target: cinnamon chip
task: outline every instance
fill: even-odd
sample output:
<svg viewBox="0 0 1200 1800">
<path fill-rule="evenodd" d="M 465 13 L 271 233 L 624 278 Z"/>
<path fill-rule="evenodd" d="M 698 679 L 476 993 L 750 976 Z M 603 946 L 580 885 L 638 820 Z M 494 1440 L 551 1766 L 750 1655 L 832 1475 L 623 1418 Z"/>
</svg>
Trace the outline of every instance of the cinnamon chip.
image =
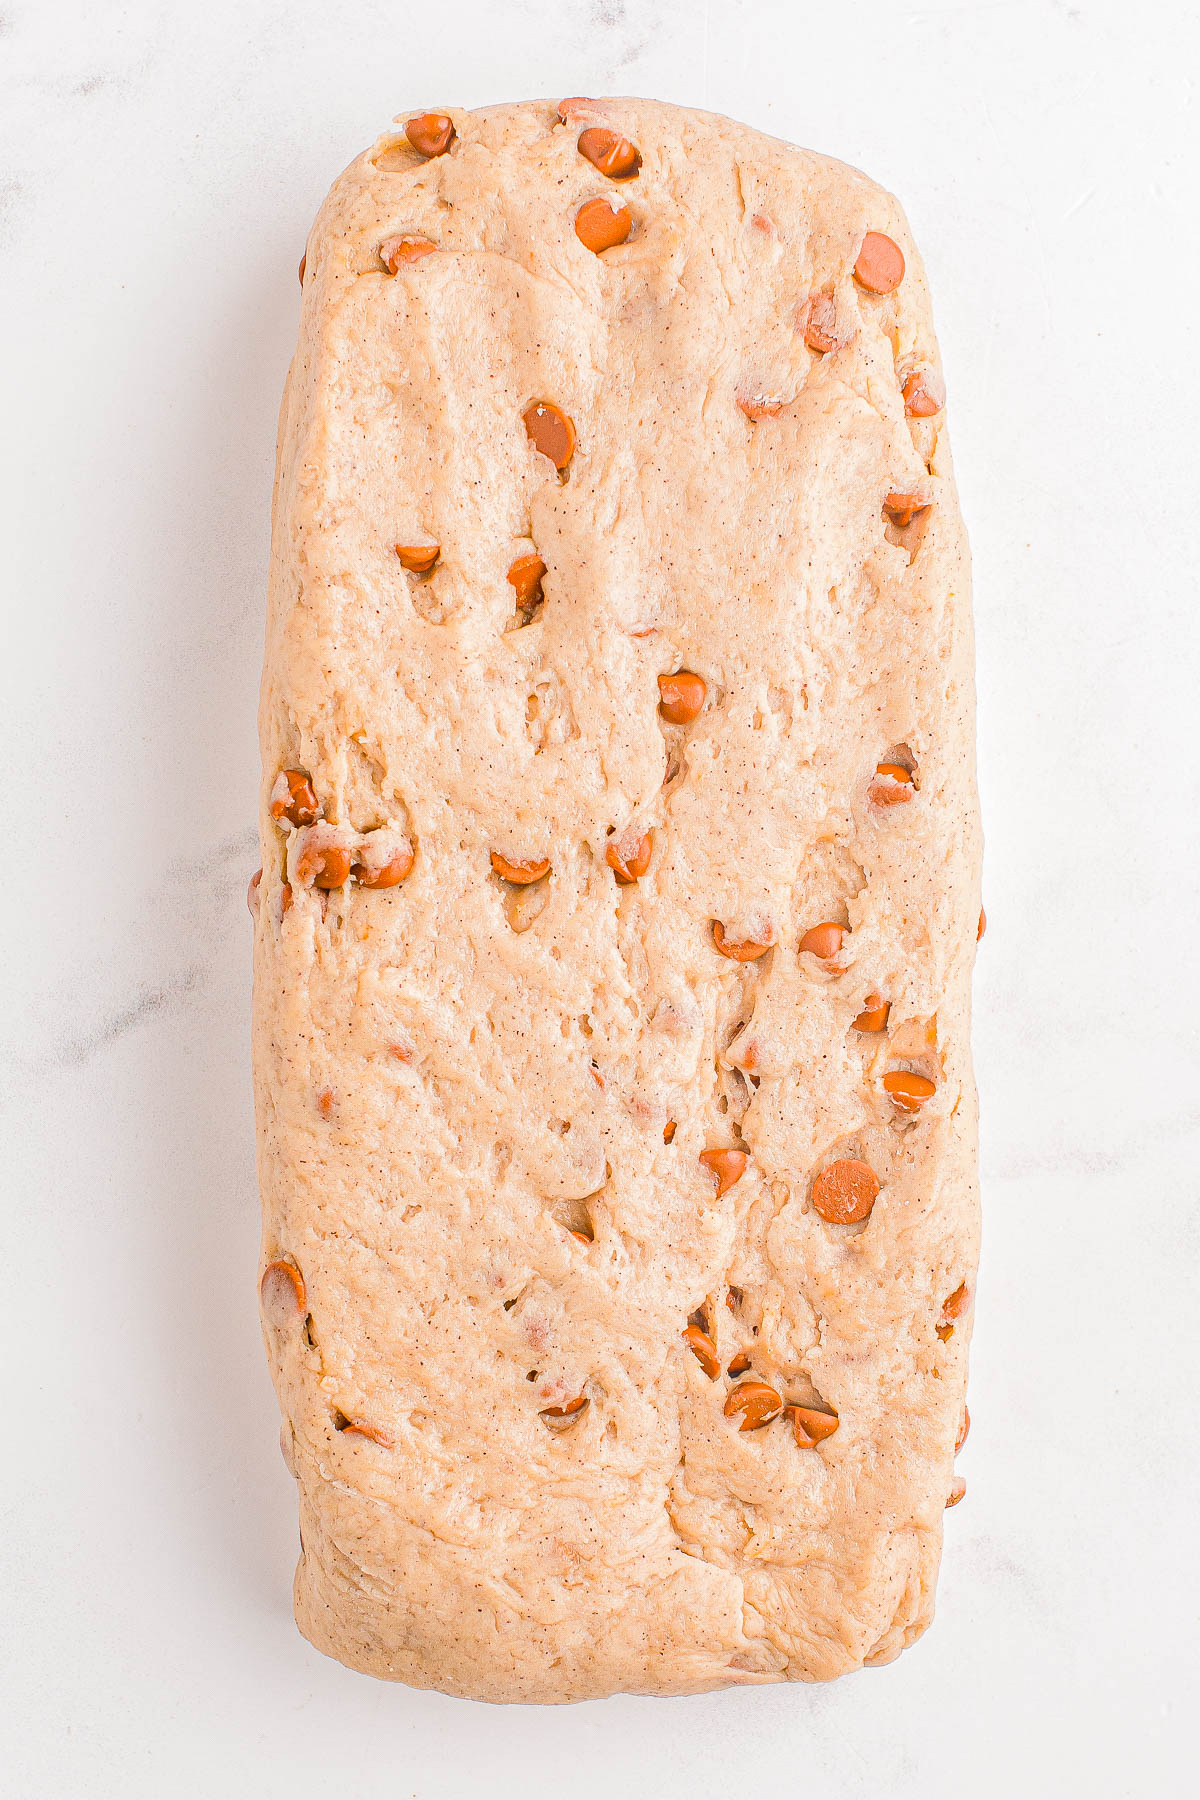
<svg viewBox="0 0 1200 1800">
<path fill-rule="evenodd" d="M 771 948 L 774 942 L 773 932 L 768 926 L 768 934 L 765 939 L 756 939 L 750 938 L 738 941 L 732 941 L 726 938 L 724 927 L 718 920 L 713 922 L 713 937 L 714 945 L 718 952 L 738 962 L 751 962 L 759 959 Z"/>
<path fill-rule="evenodd" d="M 328 891 L 342 887 L 350 878 L 352 851 L 343 834 L 335 827 L 323 824 L 317 824 L 305 828 L 295 839 L 296 851 L 293 870 L 294 878 L 300 885 Z"/>
<path fill-rule="evenodd" d="M 737 406 L 753 424 L 765 419 L 778 416 L 786 403 L 781 398 L 760 394 L 737 396 Z"/>
<path fill-rule="evenodd" d="M 880 295 L 892 292 L 902 281 L 905 271 L 905 259 L 899 246 L 883 233 L 868 231 L 863 238 L 854 267 L 855 280 L 867 291 Z"/>
<path fill-rule="evenodd" d="M 263 1272 L 260 1283 L 260 1298 L 263 1314 L 269 1324 L 280 1329 L 292 1320 L 304 1315 L 306 1308 L 306 1289 L 304 1279 L 298 1267 L 290 1261 L 281 1259 L 270 1262 Z"/>
<path fill-rule="evenodd" d="M 837 1431 L 840 1422 L 837 1414 L 796 1404 L 785 1407 L 784 1412 L 792 1424 L 797 1446 L 801 1448 L 813 1448 Z"/>
<path fill-rule="evenodd" d="M 284 820 L 296 827 L 311 825 L 320 817 L 320 808 L 308 775 L 302 770 L 289 769 L 280 771 L 271 790 L 269 809 L 272 818 L 278 821 Z"/>
<path fill-rule="evenodd" d="M 560 1431 L 566 1429 L 575 1422 L 589 1403 L 588 1396 L 580 1395 L 559 1406 L 551 1406 L 540 1410 L 540 1416 L 550 1429 Z"/>
<path fill-rule="evenodd" d="M 833 295 L 828 293 L 814 293 L 809 299 L 801 317 L 801 321 L 804 339 L 809 348 L 820 354 L 832 353 L 842 346 L 836 330 L 836 308 Z"/>
<path fill-rule="evenodd" d="M 348 1420 L 344 1424 L 338 1423 L 335 1428 L 344 1436 L 358 1436 L 388 1449 L 394 1448 L 394 1439 L 380 1428 L 364 1421 Z"/>
<path fill-rule="evenodd" d="M 936 1088 L 933 1080 L 914 1072 L 901 1070 L 885 1073 L 882 1079 L 882 1086 L 896 1107 L 906 1112 L 916 1112 L 935 1094 Z"/>
<path fill-rule="evenodd" d="M 893 524 L 901 528 L 907 527 L 919 513 L 927 510 L 931 503 L 926 497 L 918 493 L 898 492 L 893 491 L 888 493 L 883 504 L 883 515 Z"/>
<path fill-rule="evenodd" d="M 925 418 L 934 416 L 944 408 L 946 400 L 945 387 L 939 375 L 932 369 L 927 368 L 911 372 L 903 383 L 902 392 L 906 414 L 911 417 Z"/>
<path fill-rule="evenodd" d="M 955 1445 L 955 1455 L 963 1448 L 969 1434 L 971 1421 L 968 1407 L 964 1403 L 963 1415 Z"/>
<path fill-rule="evenodd" d="M 757 1429 L 769 1423 L 780 1414 L 783 1404 L 781 1397 L 775 1389 L 762 1381 L 748 1381 L 740 1384 L 731 1391 L 724 1405 L 724 1416 L 733 1419 L 740 1411 L 743 1415 L 739 1430 L 744 1431 Z"/>
<path fill-rule="evenodd" d="M 374 890 L 391 888 L 403 882 L 413 868 L 414 854 L 410 840 L 392 831 L 381 830 L 365 834 L 353 860 L 352 871 L 360 886 Z"/>
<path fill-rule="evenodd" d="M 640 171 L 642 160 L 640 153 L 630 140 L 606 127 L 589 127 L 581 133 L 577 146 L 579 152 L 602 173 L 615 180 L 626 180 L 635 177 Z"/>
<path fill-rule="evenodd" d="M 720 1148 L 703 1151 L 698 1160 L 715 1175 L 717 1180 L 716 1198 L 719 1199 L 743 1177 L 750 1157 L 746 1151 L 730 1148 Z"/>
<path fill-rule="evenodd" d="M 440 554 L 440 546 L 436 544 L 416 545 L 411 546 L 395 544 L 395 552 L 403 568 L 410 572 L 421 575 L 427 574 L 434 566 Z"/>
<path fill-rule="evenodd" d="M 585 247 L 598 255 L 625 242 L 629 237 L 633 221 L 628 207 L 606 196 L 586 201 L 576 214 L 574 225 L 577 237 Z"/>
<path fill-rule="evenodd" d="M 876 768 L 874 776 L 868 788 L 868 797 L 876 806 L 887 807 L 908 802 L 914 797 L 915 785 L 912 773 L 901 764 L 890 762 L 881 762 Z"/>
<path fill-rule="evenodd" d="M 620 885 L 633 885 L 644 875 L 649 867 L 652 851 L 652 834 L 648 832 L 637 836 L 627 833 L 620 839 L 609 844 L 606 850 L 606 862 L 613 870 Z"/>
<path fill-rule="evenodd" d="M 671 675 L 659 675 L 660 711 L 668 723 L 679 725 L 689 724 L 696 719 L 703 707 L 708 687 L 703 678 L 691 671 L 681 670 Z"/>
<path fill-rule="evenodd" d="M 681 1335 L 700 1363 L 706 1375 L 711 1379 L 715 1379 L 720 1375 L 721 1367 L 720 1358 L 716 1344 L 710 1336 L 698 1326 L 690 1325 L 684 1329 Z"/>
<path fill-rule="evenodd" d="M 391 275 L 396 275 L 401 267 L 416 263 L 438 250 L 438 245 L 425 237 L 411 234 L 401 234 L 383 241 L 378 248 L 380 259 Z"/>
<path fill-rule="evenodd" d="M 404 128 L 405 134 L 413 148 L 427 158 L 433 158 L 446 153 L 457 136 L 452 119 L 447 115 L 436 113 L 427 113 L 408 120 Z"/>
<path fill-rule="evenodd" d="M 541 881 L 550 871 L 551 865 L 549 859 L 534 861 L 516 861 L 508 859 L 495 850 L 490 855 L 491 866 L 495 873 L 514 885 L 525 886 Z"/>
<path fill-rule="evenodd" d="M 877 1033 L 886 1029 L 890 1012 L 890 1004 L 877 992 L 872 992 L 866 996 L 863 1009 L 852 1022 L 854 1030 L 865 1033 Z"/>
<path fill-rule="evenodd" d="M 547 571 L 545 561 L 536 554 L 527 554 L 516 559 L 509 567 L 506 578 L 514 590 L 518 608 L 525 612 L 531 611 L 543 603 L 542 581 Z"/>
<path fill-rule="evenodd" d="M 807 930 L 800 939 L 798 949 L 801 954 L 811 954 L 825 965 L 832 972 L 836 971 L 845 933 L 843 927 L 833 922 L 823 922 Z"/>
<path fill-rule="evenodd" d="M 841 1225 L 861 1222 L 869 1216 L 880 1189 L 879 1180 L 868 1164 L 857 1159 L 848 1158 L 835 1161 L 819 1172 L 813 1183 L 812 1202 L 815 1210 L 827 1222 Z"/>
<path fill-rule="evenodd" d="M 527 408 L 523 417 L 528 436 L 535 449 L 547 456 L 560 473 L 569 464 L 576 446 L 576 434 L 572 420 L 553 402 L 537 401 Z"/>
</svg>

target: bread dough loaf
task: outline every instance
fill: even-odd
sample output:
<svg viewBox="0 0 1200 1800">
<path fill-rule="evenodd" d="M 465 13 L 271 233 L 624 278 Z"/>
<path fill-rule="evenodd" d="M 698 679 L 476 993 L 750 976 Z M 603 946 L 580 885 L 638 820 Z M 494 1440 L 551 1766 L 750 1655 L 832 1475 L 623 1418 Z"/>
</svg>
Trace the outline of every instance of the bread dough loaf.
<svg viewBox="0 0 1200 1800">
<path fill-rule="evenodd" d="M 393 128 L 337 180 L 307 244 L 300 339 L 281 410 L 262 726 L 264 872 L 256 893 L 254 1042 L 263 1216 L 263 1323 L 301 1508 L 296 1617 L 313 1644 L 359 1670 L 488 1701 L 562 1702 L 626 1690 L 662 1694 L 836 1674 L 893 1657 L 928 1624 L 964 1394 L 977 1242 L 976 1121 L 967 1024 L 979 901 L 968 573 L 923 270 L 896 200 L 855 170 L 719 118 L 640 99 L 456 110 L 447 150 L 426 157 Z M 615 179 L 622 151 L 590 130 L 629 139 L 641 166 Z"/>
</svg>

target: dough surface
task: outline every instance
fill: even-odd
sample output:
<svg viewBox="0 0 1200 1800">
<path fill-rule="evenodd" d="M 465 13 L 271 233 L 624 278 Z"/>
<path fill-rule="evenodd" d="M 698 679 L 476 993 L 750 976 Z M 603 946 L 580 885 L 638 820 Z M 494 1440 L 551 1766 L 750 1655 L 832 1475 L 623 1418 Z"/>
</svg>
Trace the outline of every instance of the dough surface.
<svg viewBox="0 0 1200 1800">
<path fill-rule="evenodd" d="M 254 1050 L 264 1247 L 264 1329 L 301 1508 L 295 1615 L 317 1647 L 371 1674 L 494 1701 L 546 1702 L 831 1676 L 892 1658 L 928 1624 L 964 1397 L 977 1248 L 976 1115 L 967 1030 L 979 908 L 969 571 L 942 410 L 909 417 L 902 389 L 937 391 L 939 363 L 922 267 L 896 200 L 855 170 L 720 118 L 637 99 L 455 110 L 451 149 L 426 160 L 393 128 L 334 184 L 307 245 L 300 337 L 281 412 L 261 733 L 263 878 L 256 892 Z M 865 1220 L 830 1224 L 813 1205 L 814 1178 L 847 1158 L 868 1164 L 880 1188 Z M 801 1448 L 794 1411 L 747 1430 L 725 1405 L 743 1382 L 839 1419 L 831 1436 Z M 577 210 L 599 196 L 630 209 L 629 241 L 595 253 L 575 233 Z M 865 232 L 892 238 L 907 266 L 894 291 L 873 294 L 853 274 Z M 611 181 L 576 148 L 591 126 L 623 133 L 643 159 L 635 177 Z M 577 444 L 563 472 L 533 446 L 523 415 L 540 401 L 570 418 Z M 658 678 L 683 669 L 703 678 L 703 708 L 684 725 L 663 717 Z M 306 774 L 320 815 L 307 825 L 280 814 L 280 771 Z M 388 273 L 378 247 L 401 235 L 438 246 Z M 535 554 L 546 574 L 524 607 L 507 571 Z M 883 1081 L 904 1071 L 934 1090 L 905 1111 Z M 843 928 L 833 960 L 798 948 L 820 922 Z M 497 874 L 491 855 L 551 869 L 525 886 Z M 650 835 L 647 872 L 622 884 L 608 858 L 633 859 Z M 429 574 L 406 569 L 395 547 L 437 545 Z M 891 1007 L 883 1031 L 853 1026 L 873 1000 Z M 372 872 L 410 856 L 404 879 L 371 887 Z M 725 945 L 771 943 L 755 961 L 720 954 Z"/>
</svg>

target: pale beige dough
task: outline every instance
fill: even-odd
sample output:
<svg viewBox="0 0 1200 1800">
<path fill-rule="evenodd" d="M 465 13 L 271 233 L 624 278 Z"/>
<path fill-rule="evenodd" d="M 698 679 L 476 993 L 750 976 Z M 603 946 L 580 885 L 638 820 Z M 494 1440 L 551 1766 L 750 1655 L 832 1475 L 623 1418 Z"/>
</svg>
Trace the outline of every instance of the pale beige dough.
<svg viewBox="0 0 1200 1800">
<path fill-rule="evenodd" d="M 976 1116 L 967 1033 L 979 898 L 968 564 L 943 415 L 906 419 L 901 382 L 938 361 L 922 267 L 896 200 L 854 170 L 723 119 L 641 100 L 604 100 L 561 122 L 551 102 L 456 112 L 452 150 L 426 162 L 392 129 L 337 180 L 308 241 L 300 339 L 282 407 L 261 728 L 263 873 L 256 916 L 254 1036 L 264 1255 L 299 1272 L 269 1281 L 264 1327 L 301 1499 L 297 1621 L 320 1649 L 375 1675 L 496 1701 L 567 1701 L 624 1690 L 677 1695 L 728 1684 L 828 1677 L 894 1656 L 928 1624 L 964 1394 L 977 1245 Z M 840 1427 L 816 1449 L 799 1449 L 788 1417 L 744 1433 L 723 1412 L 736 1356 L 782 1397 L 835 1409 Z M 828 1225 L 810 1203 L 814 1173 L 849 1155 L 873 1167 L 882 1189 L 864 1225 Z M 578 446 L 563 478 L 530 444 L 521 415 L 540 399 L 570 415 Z M 642 152 L 636 179 L 609 182 L 576 149 L 586 124 L 612 124 Z M 582 202 L 609 193 L 633 211 L 629 242 L 594 255 L 572 229 Z M 851 274 L 865 230 L 891 235 L 908 265 L 893 295 L 867 294 Z M 297 831 L 268 810 L 280 769 L 307 772 L 324 820 Z M 708 683 L 694 724 L 664 724 L 656 678 L 685 668 Z M 543 609 L 524 625 L 505 571 L 533 551 L 546 562 Z M 840 348 L 818 355 L 804 343 L 804 308 L 816 290 L 833 293 Z M 899 756 L 917 777 L 910 801 L 884 808 L 868 797 L 876 763 Z M 925 1073 L 937 1091 L 915 1115 L 897 1110 L 881 1083 L 897 1067 Z M 618 885 L 605 849 L 650 831 L 653 857 L 640 882 Z M 848 926 L 839 969 L 797 952 L 804 930 L 826 919 Z M 327 895 L 303 880 L 326 846 L 363 861 Z M 490 852 L 553 865 L 541 884 L 516 889 L 491 871 Z M 746 1148 L 746 1174 L 720 1198 L 702 1151 Z M 681 1335 L 696 1312 L 716 1335 L 722 1372 L 712 1380 Z M 741 964 L 715 951 L 714 921 L 734 940 L 772 932 L 767 956 Z M 377 247 L 409 233 L 439 249 L 388 275 Z M 883 516 L 889 492 L 918 493 L 931 504 L 903 531 Z M 412 872 L 385 890 L 357 878 L 411 845 Z M 851 1027 L 871 992 L 892 1002 L 885 1033 Z M 438 544 L 431 575 L 406 573 L 394 546 Z M 965 1282 L 968 1302 L 948 1331 L 943 1304 Z M 771 404 L 753 423 L 738 400 Z"/>
</svg>

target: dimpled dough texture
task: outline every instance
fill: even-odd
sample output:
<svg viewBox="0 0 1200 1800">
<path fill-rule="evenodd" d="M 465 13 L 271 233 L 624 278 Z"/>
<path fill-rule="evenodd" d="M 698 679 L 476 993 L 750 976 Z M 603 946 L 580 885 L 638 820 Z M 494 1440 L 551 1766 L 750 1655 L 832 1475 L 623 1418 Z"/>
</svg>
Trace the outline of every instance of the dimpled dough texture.
<svg viewBox="0 0 1200 1800">
<path fill-rule="evenodd" d="M 396 126 L 337 180 L 307 243 L 300 340 L 282 403 L 261 733 L 263 878 L 255 896 L 255 1058 L 263 1219 L 263 1319 L 301 1511 L 296 1619 L 316 1647 L 370 1674 L 493 1701 L 549 1702 L 831 1676 L 891 1659 L 928 1624 L 964 1395 L 977 1243 L 976 1114 L 967 1031 L 979 901 L 968 565 L 942 411 L 910 417 L 904 385 L 940 386 L 923 270 L 896 200 L 854 170 L 717 117 L 634 99 L 455 111 L 450 149 L 425 159 Z M 829 1223 L 814 1203 L 814 1178 L 844 1158 L 867 1164 L 880 1185 L 866 1219 Z M 575 213 L 598 196 L 630 209 L 629 241 L 596 253 L 575 234 Z M 640 171 L 613 181 L 577 148 L 590 126 L 615 128 L 641 151 Z M 563 471 L 536 448 L 523 416 L 538 401 L 568 416 L 578 441 Z M 907 270 L 892 292 L 872 292 L 854 272 L 868 231 L 899 244 Z M 703 708 L 682 725 L 664 717 L 657 678 L 683 669 L 703 678 Z M 307 774 L 319 817 L 281 813 L 279 771 Z M 388 271 L 378 249 L 399 234 L 437 245 Z M 543 586 L 524 607 L 508 569 L 536 554 Z M 522 886 L 495 872 L 491 853 L 551 870 Z M 843 927 L 832 958 L 798 949 L 817 923 Z M 365 877 L 398 845 L 407 878 L 376 888 Z M 407 570 L 395 546 L 439 546 L 430 573 Z M 623 883 L 608 860 L 645 848 L 649 868 Z M 906 1107 L 884 1084 L 897 1071 L 925 1077 Z M 813 1444 L 794 1405 L 838 1418 Z M 889 1004 L 885 1030 L 856 1029 L 859 1014 Z"/>
</svg>

